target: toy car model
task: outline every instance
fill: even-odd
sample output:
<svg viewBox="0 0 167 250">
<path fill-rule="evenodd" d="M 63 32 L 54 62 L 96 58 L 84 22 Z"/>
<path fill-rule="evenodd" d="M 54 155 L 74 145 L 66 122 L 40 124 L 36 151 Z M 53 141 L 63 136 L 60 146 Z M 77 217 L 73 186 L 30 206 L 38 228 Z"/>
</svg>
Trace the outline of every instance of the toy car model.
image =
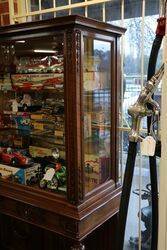
<svg viewBox="0 0 167 250">
<path fill-rule="evenodd" d="M 3 161 L 1 162 L 14 166 L 20 165 L 19 166 L 29 165 L 33 163 L 33 160 L 30 158 L 24 155 L 20 152 L 14 151 L 10 148 L 1 148 L 0 151 L 0 159 Z"/>
</svg>

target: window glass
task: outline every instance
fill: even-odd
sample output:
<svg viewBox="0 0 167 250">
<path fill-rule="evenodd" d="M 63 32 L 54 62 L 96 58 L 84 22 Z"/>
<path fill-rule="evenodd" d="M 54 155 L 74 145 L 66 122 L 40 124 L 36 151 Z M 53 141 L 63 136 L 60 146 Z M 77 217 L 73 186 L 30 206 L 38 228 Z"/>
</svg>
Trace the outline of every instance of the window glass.
<svg viewBox="0 0 167 250">
<path fill-rule="evenodd" d="M 88 6 L 88 17 L 99 20 L 100 21 L 104 20 L 103 19 L 103 14 L 102 16 L 103 11 L 103 7 L 102 9 L 103 5 L 101 4 L 96 4 Z"/>
<path fill-rule="evenodd" d="M 142 0 L 125 0 L 124 3 L 124 11 L 125 9 L 124 15 L 125 19 L 135 18 L 137 17 L 141 17 L 142 9 Z"/>
<path fill-rule="evenodd" d="M 30 0 L 30 9 L 31 11 L 35 11 L 39 10 L 39 0 Z"/>
<path fill-rule="evenodd" d="M 71 9 L 71 14 L 76 14 L 83 15 L 84 17 L 85 13 L 85 8 L 83 7 L 79 7 L 81 8 L 75 8 Z"/>
<path fill-rule="evenodd" d="M 42 18 L 43 20 L 47 19 L 54 18 L 54 13 L 52 12 L 53 13 L 48 13 L 42 14 Z"/>
<path fill-rule="evenodd" d="M 159 13 L 160 5 L 160 1 L 156 0 L 148 0 L 146 1 L 145 2 L 145 15 L 148 16 L 158 15 Z"/>
<path fill-rule="evenodd" d="M 80 3 L 86 1 L 84 0 L 71 0 L 72 5 L 74 3 Z"/>
<path fill-rule="evenodd" d="M 41 9 L 44 9 L 53 8 L 53 1 L 51 0 L 50 1 L 46 0 L 41 0 Z"/>
<path fill-rule="evenodd" d="M 58 0 L 55 0 L 55 3 L 57 7 L 62 6 L 68 5 L 69 4 L 69 0 L 60 0 L 62 1 Z"/>
<path fill-rule="evenodd" d="M 113 22 L 115 24 L 120 24 L 121 16 L 121 0 L 113 0 L 115 1 L 110 1 L 105 3 L 105 10 L 106 18 L 106 22 L 110 22 L 111 23 Z"/>
<path fill-rule="evenodd" d="M 69 10 L 60 10 L 62 11 L 57 11 L 56 14 L 57 17 L 64 16 L 70 15 L 69 14 Z"/>
</svg>

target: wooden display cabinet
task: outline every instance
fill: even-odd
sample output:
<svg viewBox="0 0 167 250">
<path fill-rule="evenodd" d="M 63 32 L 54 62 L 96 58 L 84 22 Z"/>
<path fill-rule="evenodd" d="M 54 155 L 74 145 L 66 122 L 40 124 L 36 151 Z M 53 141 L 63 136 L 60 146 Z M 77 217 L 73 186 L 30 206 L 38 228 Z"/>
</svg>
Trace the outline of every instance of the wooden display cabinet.
<svg viewBox="0 0 167 250">
<path fill-rule="evenodd" d="M 7 215 L 51 231 L 73 240 L 74 244 L 71 249 L 83 249 L 82 240 L 94 230 L 118 212 L 121 189 L 121 184 L 118 177 L 118 113 L 120 98 L 120 38 L 125 29 L 79 16 L 67 16 L 50 20 L 27 23 L 13 25 L 0 28 L 0 147 L 0 212 Z"/>
</svg>

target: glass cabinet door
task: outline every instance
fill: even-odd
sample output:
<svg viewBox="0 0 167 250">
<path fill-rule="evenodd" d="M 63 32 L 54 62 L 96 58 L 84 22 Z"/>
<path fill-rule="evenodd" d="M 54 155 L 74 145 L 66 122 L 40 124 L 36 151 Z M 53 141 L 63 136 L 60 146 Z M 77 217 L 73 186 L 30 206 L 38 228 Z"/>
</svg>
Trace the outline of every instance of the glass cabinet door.
<svg viewBox="0 0 167 250">
<path fill-rule="evenodd" d="M 111 159 L 110 148 L 111 140 L 110 142 L 111 120 L 111 42 L 99 40 L 89 37 L 84 36 L 84 52 L 83 75 L 83 98 L 84 120 L 84 154 L 85 188 L 85 193 L 88 193 L 101 184 L 109 180 L 111 175 Z"/>
<path fill-rule="evenodd" d="M 1 178 L 24 185 L 28 185 L 36 188 L 54 192 L 66 193 L 66 173 L 65 150 L 64 87 L 64 61 L 63 34 L 57 36 L 20 40 L 0 43 L 0 140 L 0 174 Z"/>
</svg>

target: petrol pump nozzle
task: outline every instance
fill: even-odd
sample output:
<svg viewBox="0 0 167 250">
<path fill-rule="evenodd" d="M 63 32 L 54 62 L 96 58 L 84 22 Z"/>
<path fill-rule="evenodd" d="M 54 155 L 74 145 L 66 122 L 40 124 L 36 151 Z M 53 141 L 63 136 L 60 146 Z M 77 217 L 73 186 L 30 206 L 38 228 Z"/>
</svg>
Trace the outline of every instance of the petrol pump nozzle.
<svg viewBox="0 0 167 250">
<path fill-rule="evenodd" d="M 160 111 L 159 105 L 156 101 L 152 99 L 152 96 L 156 89 L 158 85 L 161 80 L 164 73 L 164 64 L 163 64 L 153 77 L 148 81 L 147 81 L 145 86 L 144 87 L 141 91 L 136 103 L 129 107 L 128 112 L 128 113 L 132 118 L 132 123 L 131 130 L 129 134 L 129 141 L 133 142 L 137 142 L 142 140 L 142 138 L 139 133 L 141 123 L 141 119 L 146 116 L 157 115 L 159 115 L 159 109 Z M 148 105 L 149 103 L 152 107 L 152 109 L 148 109 Z"/>
</svg>

